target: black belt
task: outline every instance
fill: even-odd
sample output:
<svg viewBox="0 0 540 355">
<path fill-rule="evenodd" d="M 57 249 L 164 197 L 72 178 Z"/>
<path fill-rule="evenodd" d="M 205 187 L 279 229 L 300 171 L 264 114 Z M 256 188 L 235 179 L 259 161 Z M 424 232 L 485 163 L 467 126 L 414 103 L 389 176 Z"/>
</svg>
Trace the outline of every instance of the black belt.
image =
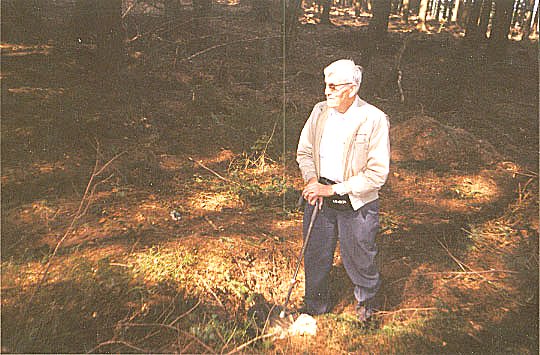
<svg viewBox="0 0 540 355">
<path fill-rule="evenodd" d="M 345 211 L 348 210 L 353 210 L 349 195 L 347 194 L 341 195 L 335 194 L 328 197 L 324 197 L 324 205 L 326 205 L 337 210 Z M 326 178 L 322 177 L 317 181 L 324 185 L 333 185 L 337 182 Z"/>
</svg>

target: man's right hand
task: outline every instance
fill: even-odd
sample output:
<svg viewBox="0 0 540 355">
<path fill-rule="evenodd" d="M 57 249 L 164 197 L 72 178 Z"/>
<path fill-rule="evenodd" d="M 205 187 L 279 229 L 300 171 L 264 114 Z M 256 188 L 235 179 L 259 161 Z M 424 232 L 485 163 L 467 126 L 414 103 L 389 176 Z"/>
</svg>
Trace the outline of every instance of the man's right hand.
<svg viewBox="0 0 540 355">
<path fill-rule="evenodd" d="M 310 179 L 303 190 L 302 195 L 307 202 L 311 205 L 315 205 L 318 200 L 319 209 L 320 207 L 321 209 L 323 201 L 323 197 L 327 197 L 333 195 L 333 191 L 332 186 L 328 185 L 324 185 L 319 183 L 317 178 L 315 177 Z"/>
</svg>

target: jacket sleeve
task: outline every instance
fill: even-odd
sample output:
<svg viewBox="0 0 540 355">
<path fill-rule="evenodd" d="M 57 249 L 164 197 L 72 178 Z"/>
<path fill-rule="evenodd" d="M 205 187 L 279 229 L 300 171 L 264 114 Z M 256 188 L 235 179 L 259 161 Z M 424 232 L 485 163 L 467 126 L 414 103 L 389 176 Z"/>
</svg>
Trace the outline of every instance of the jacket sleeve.
<svg viewBox="0 0 540 355">
<path fill-rule="evenodd" d="M 369 143 L 367 155 L 366 167 L 361 171 L 344 182 L 335 187 L 335 191 L 341 194 L 348 193 L 360 196 L 368 194 L 379 190 L 385 183 L 389 172 L 390 156 L 389 124 L 387 116 L 381 112 L 374 123 L 372 132 L 369 138 Z"/>
<path fill-rule="evenodd" d="M 321 111 L 319 105 L 316 105 L 313 109 L 301 132 L 297 150 L 297 161 L 303 178 L 306 182 L 310 179 L 317 176 L 316 168 L 313 153 L 313 146 L 315 139 L 315 128 L 317 119 Z"/>
</svg>

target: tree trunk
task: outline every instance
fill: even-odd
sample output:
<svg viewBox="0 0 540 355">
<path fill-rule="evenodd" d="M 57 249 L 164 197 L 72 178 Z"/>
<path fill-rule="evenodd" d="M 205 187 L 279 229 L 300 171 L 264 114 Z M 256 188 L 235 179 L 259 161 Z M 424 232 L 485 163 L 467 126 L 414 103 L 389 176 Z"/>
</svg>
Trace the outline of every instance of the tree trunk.
<svg viewBox="0 0 540 355">
<path fill-rule="evenodd" d="M 406 24 L 408 23 L 409 15 L 409 0 L 403 0 L 402 5 L 402 22 Z"/>
<path fill-rule="evenodd" d="M 538 14 L 540 8 L 537 8 L 533 15 L 532 26 L 532 30 L 531 34 L 535 36 L 538 32 L 539 23 L 538 20 L 539 19 Z"/>
<path fill-rule="evenodd" d="M 403 0 L 398 0 L 396 4 L 396 12 L 397 14 L 401 14 L 403 6 Z"/>
<path fill-rule="evenodd" d="M 454 4 L 457 0 L 453 0 L 451 1 L 447 1 L 445 4 L 445 11 L 443 16 L 446 21 L 450 21 L 449 20 L 451 16 L 451 12 Z"/>
<path fill-rule="evenodd" d="M 390 13 L 395 14 L 399 14 L 400 9 L 401 5 L 401 0 L 391 0 L 391 8 Z"/>
<path fill-rule="evenodd" d="M 440 21 L 440 15 L 442 7 L 442 0 L 438 0 L 437 2 L 437 6 L 435 15 L 435 19 L 436 21 Z"/>
<path fill-rule="evenodd" d="M 484 0 L 482 6 L 477 35 L 478 35 L 478 39 L 482 40 L 487 39 L 487 32 L 489 21 L 491 17 L 492 9 L 492 0 Z"/>
<path fill-rule="evenodd" d="M 515 3 L 515 7 L 512 15 L 511 26 L 514 27 L 519 17 L 519 15 L 521 11 L 521 3 L 519 0 L 516 5 Z"/>
<path fill-rule="evenodd" d="M 122 62 L 124 49 L 123 47 L 122 24 L 122 0 L 97 0 L 98 8 L 97 46 L 98 56 L 103 62 L 110 66 L 111 70 L 117 71 L 121 62 Z"/>
<path fill-rule="evenodd" d="M 427 13 L 428 14 L 427 18 L 433 19 L 434 18 L 434 14 L 436 10 L 436 5 L 437 7 L 438 0 L 431 0 L 427 2 L 429 3 Z"/>
<path fill-rule="evenodd" d="M 271 21 L 271 4 L 269 1 L 265 0 L 252 0 L 251 3 L 252 7 L 251 12 L 255 19 L 262 22 Z"/>
<path fill-rule="evenodd" d="M 472 5 L 469 1 L 465 3 L 465 0 L 463 2 L 463 3 L 461 14 L 458 18 L 458 22 L 462 27 L 466 28 L 467 25 L 471 14 L 472 9 Z"/>
<path fill-rule="evenodd" d="M 488 50 L 490 59 L 496 59 L 504 55 L 508 41 L 508 36 L 510 31 L 510 27 L 512 16 L 513 4 L 513 0 L 495 0 L 495 13 L 492 25 L 492 28 L 489 41 L 489 46 Z"/>
<path fill-rule="evenodd" d="M 360 0 L 362 12 L 366 13 L 367 12 L 371 12 L 372 8 L 372 4 L 371 0 Z"/>
<path fill-rule="evenodd" d="M 207 13 L 211 8 L 212 4 L 212 0 L 192 0 L 193 5 L 195 12 L 198 16 L 205 16 Z"/>
<path fill-rule="evenodd" d="M 429 0 L 421 0 L 419 7 L 418 20 L 417 28 L 421 31 L 425 32 L 427 29 L 425 24 L 426 20 L 427 13 Z"/>
<path fill-rule="evenodd" d="M 523 24 L 523 29 L 522 40 L 528 38 L 531 32 L 531 27 L 533 15 L 535 0 L 529 0 L 529 2 L 526 11 L 525 18 Z"/>
<path fill-rule="evenodd" d="M 470 40 L 476 40 L 478 37 L 477 32 L 478 34 L 478 23 L 480 15 L 482 2 L 481 0 L 476 0 L 472 6 L 470 10 L 469 16 L 466 29 L 465 36 L 467 38 Z"/>
<path fill-rule="evenodd" d="M 457 23 L 459 16 L 460 7 L 462 3 L 463 0 L 455 0 L 454 2 L 454 6 L 452 11 L 451 22 L 453 23 Z"/>
<path fill-rule="evenodd" d="M 360 17 L 362 12 L 361 2 L 359 1 L 355 1 L 354 3 L 355 17 Z"/>
<path fill-rule="evenodd" d="M 389 17 L 390 11 L 390 0 L 378 0 L 373 3 L 373 16 L 369 23 L 368 32 L 372 40 L 376 42 L 380 40 L 386 36 L 388 28 Z"/>
<path fill-rule="evenodd" d="M 332 2 L 332 0 L 325 0 L 323 6 L 323 10 L 320 23 L 323 24 L 331 24 L 330 19 L 330 13 Z"/>
</svg>

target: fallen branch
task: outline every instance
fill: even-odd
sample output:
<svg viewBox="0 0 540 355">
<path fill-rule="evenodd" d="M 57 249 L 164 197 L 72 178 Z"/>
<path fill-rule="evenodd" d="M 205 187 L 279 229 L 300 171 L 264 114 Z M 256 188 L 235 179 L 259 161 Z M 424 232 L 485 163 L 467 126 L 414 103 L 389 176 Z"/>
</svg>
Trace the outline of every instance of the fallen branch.
<svg viewBox="0 0 540 355">
<path fill-rule="evenodd" d="M 470 267 L 463 263 L 458 259 L 451 253 L 446 245 L 444 245 L 437 237 L 437 240 L 442 247 L 446 250 L 449 255 L 460 267 L 463 271 L 463 272 L 477 275 L 478 276 L 498 291 L 500 289 L 493 282 L 485 277 L 477 271 L 474 270 Z"/>
<path fill-rule="evenodd" d="M 236 353 L 240 351 L 246 347 L 259 340 L 260 340 L 271 337 L 277 334 L 276 332 L 272 332 L 272 333 L 260 335 L 261 336 L 256 337 L 245 343 L 239 346 L 231 351 L 227 353 L 227 355 Z"/>
<path fill-rule="evenodd" d="M 215 353 L 215 350 L 203 342 L 191 333 L 184 331 L 177 327 L 165 324 L 155 323 L 123 323 L 122 326 L 135 327 L 154 327 L 163 328 L 177 332 L 177 333 L 190 338 L 202 346 L 211 353 Z M 115 342 L 114 340 L 109 342 Z M 109 343 L 107 342 L 102 344 Z"/>
<path fill-rule="evenodd" d="M 437 241 L 443 248 L 448 254 L 456 263 L 464 272 L 468 272 L 467 271 L 465 268 L 466 265 L 465 265 L 451 253 L 446 245 L 444 245 L 437 237 Z M 467 268 L 470 270 L 471 270 L 468 266 Z"/>
<path fill-rule="evenodd" d="M 195 341 L 193 340 L 187 344 L 179 353 L 182 354 L 187 354 L 188 352 L 187 350 L 192 346 Z M 180 348 L 180 344 L 178 344 L 178 348 Z"/>
<path fill-rule="evenodd" d="M 123 345 L 127 347 L 137 351 L 140 353 L 149 353 L 149 351 L 143 349 L 124 341 L 110 340 L 99 344 L 95 347 L 86 353 L 93 353 L 98 349 L 104 346 L 109 345 L 116 344 Z"/>
<path fill-rule="evenodd" d="M 216 352 L 216 351 L 192 334 L 188 332 L 181 330 L 178 328 L 179 333 L 181 333 L 185 336 L 189 337 L 190 338 L 199 344 L 204 348 L 211 354 L 215 354 Z"/>
<path fill-rule="evenodd" d="M 199 299 L 197 303 L 191 308 L 187 311 L 176 318 L 171 322 L 170 321 L 169 326 L 172 326 L 181 319 L 189 314 L 199 306 L 201 302 L 201 299 Z"/>
<path fill-rule="evenodd" d="M 452 271 L 434 272 L 420 273 L 415 275 L 461 275 L 478 274 L 499 273 L 519 274 L 519 272 L 518 271 L 508 270 L 483 270 L 479 271 L 468 271 L 470 272 L 462 271 Z"/>
<path fill-rule="evenodd" d="M 122 323 L 122 326 L 131 327 L 156 327 L 168 329 L 177 332 L 180 330 L 176 327 L 165 324 L 157 323 Z"/>
<path fill-rule="evenodd" d="M 190 157 L 188 157 L 188 160 L 197 164 L 206 170 L 210 172 L 220 179 L 227 182 L 235 184 L 241 186 L 241 184 L 237 182 L 230 179 L 226 178 L 222 176 L 218 173 L 210 168 L 201 163 L 202 162 L 196 161 Z"/>
<path fill-rule="evenodd" d="M 214 222 L 207 216 L 206 215 L 202 218 L 204 218 L 207 223 L 208 221 L 208 224 L 212 227 L 214 231 L 220 231 L 220 228 L 216 226 Z"/>
<path fill-rule="evenodd" d="M 480 274 L 500 273 L 517 274 L 520 272 L 511 270 L 481 270 L 479 271 L 448 271 L 434 272 L 418 273 L 413 276 L 439 276 L 444 277 L 448 275 L 454 275 L 458 276 L 475 274 L 479 275 Z M 390 285 L 400 282 L 404 281 L 408 281 L 411 277 L 405 277 L 392 281 Z"/>
<path fill-rule="evenodd" d="M 226 307 L 224 305 L 219 298 L 211 288 L 202 277 L 201 280 L 201 281 L 204 285 L 207 290 L 216 300 L 225 311 L 227 311 Z"/>
<path fill-rule="evenodd" d="M 138 4 L 138 0 L 135 0 L 126 10 L 122 15 L 121 18 L 124 19 L 131 10 Z"/>
<path fill-rule="evenodd" d="M 538 177 L 530 177 L 523 187 L 521 187 L 521 183 L 518 183 L 518 202 L 521 203 L 527 198 L 529 194 L 526 191 L 528 187 L 533 180 L 537 178 Z"/>
<path fill-rule="evenodd" d="M 377 311 L 376 314 L 379 315 L 392 315 L 397 313 L 410 312 L 429 311 L 435 311 L 440 309 L 436 307 L 424 307 L 422 308 L 406 308 L 400 309 L 393 311 Z"/>
<path fill-rule="evenodd" d="M 282 36 L 270 36 L 266 37 L 258 37 L 247 39 L 233 41 L 216 45 L 213 46 L 197 52 L 190 56 L 182 59 L 179 61 L 187 61 L 213 50 L 219 48 L 234 44 L 246 42 L 251 42 L 261 40 L 269 39 L 282 38 Z"/>
</svg>

